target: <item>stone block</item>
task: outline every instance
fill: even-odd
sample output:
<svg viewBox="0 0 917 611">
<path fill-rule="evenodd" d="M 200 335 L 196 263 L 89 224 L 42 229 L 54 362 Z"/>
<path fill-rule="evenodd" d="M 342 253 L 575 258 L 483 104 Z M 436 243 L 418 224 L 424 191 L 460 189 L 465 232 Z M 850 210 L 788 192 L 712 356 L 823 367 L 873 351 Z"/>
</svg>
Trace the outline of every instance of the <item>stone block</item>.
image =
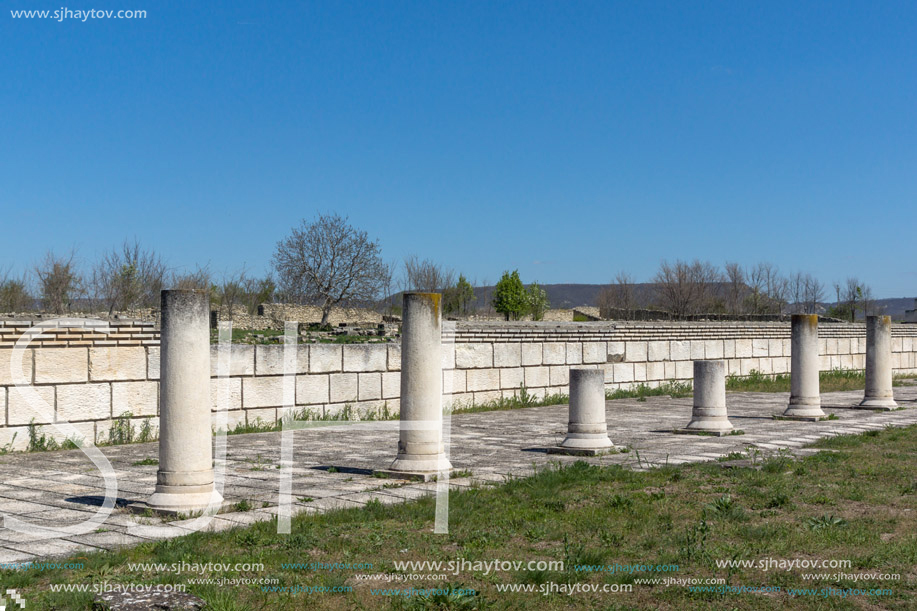
<svg viewBox="0 0 917 611">
<path fill-rule="evenodd" d="M 679 380 L 684 380 L 693 379 L 693 361 L 679 361 L 675 363 L 675 378 Z"/>
<path fill-rule="evenodd" d="M 309 369 L 310 373 L 321 373 L 338 372 L 342 371 L 342 346 L 326 344 L 311 344 L 309 347 Z"/>
<path fill-rule="evenodd" d="M 769 341 L 766 339 L 754 339 L 752 347 L 752 357 L 767 357 L 769 354 Z"/>
<path fill-rule="evenodd" d="M 444 370 L 443 375 L 443 390 L 444 394 L 464 393 L 466 390 L 466 384 L 467 374 L 465 370 L 454 369 L 452 370 Z"/>
<path fill-rule="evenodd" d="M 523 366 L 543 365 L 542 344 L 540 343 L 523 343 L 521 346 L 521 361 Z"/>
<path fill-rule="evenodd" d="M 701 340 L 692 340 L 690 343 L 690 350 L 691 360 L 703 360 L 706 358 L 705 353 L 705 341 Z"/>
<path fill-rule="evenodd" d="M 634 382 L 645 382 L 647 378 L 647 363 L 634 363 Z"/>
<path fill-rule="evenodd" d="M 284 356 L 286 345 L 257 345 L 255 349 L 255 375 L 261 376 L 266 375 L 284 375 Z M 299 344 L 292 347 L 293 354 L 291 368 L 291 374 L 304 374 L 309 372 L 309 345 Z"/>
<path fill-rule="evenodd" d="M 325 374 L 311 374 L 297 376 L 296 381 L 296 405 L 310 405 L 327 403 L 330 401 L 329 386 L 329 375 Z M 400 379 L 400 374 L 391 374 L 396 376 Z"/>
<path fill-rule="evenodd" d="M 525 384 L 527 388 L 545 387 L 550 385 L 549 374 L 549 368 L 545 366 L 539 366 L 537 367 L 528 367 L 524 368 L 524 372 Z"/>
<path fill-rule="evenodd" d="M 88 381 L 88 350 L 84 348 L 43 348 L 35 350 L 34 365 L 35 383 L 54 383 L 58 384 Z"/>
<path fill-rule="evenodd" d="M 665 379 L 665 367 L 663 362 L 659 362 L 649 361 L 646 365 L 646 379 L 649 381 L 657 381 Z"/>
<path fill-rule="evenodd" d="M 547 342 L 542 345 L 543 355 L 543 364 L 547 365 L 566 364 L 566 343 L 551 342 Z"/>
<path fill-rule="evenodd" d="M 776 357 L 780 357 L 784 356 L 783 351 L 783 344 L 782 340 L 778 339 L 769 339 L 768 342 L 768 356 L 772 358 Z"/>
<path fill-rule="evenodd" d="M 14 354 L 20 354 L 13 349 L 4 348 L 0 350 L 0 386 L 10 386 L 15 384 L 14 380 L 12 379 L 11 364 Z M 21 372 L 26 384 L 32 383 L 33 349 L 22 350 L 22 365 Z"/>
<path fill-rule="evenodd" d="M 753 343 L 751 339 L 737 339 L 735 348 L 735 357 L 740 359 L 743 358 L 751 358 L 753 355 Z"/>
<path fill-rule="evenodd" d="M 156 416 L 158 412 L 158 383 L 147 381 L 135 381 L 131 382 L 113 382 L 112 387 L 112 414 L 118 416 L 129 411 L 133 416 Z"/>
<path fill-rule="evenodd" d="M 255 346 L 249 345 L 232 344 L 229 349 L 229 376 L 250 376 L 254 374 L 255 360 Z M 220 347 L 218 344 L 210 345 L 210 366 L 211 376 L 215 378 L 219 373 L 220 355 Z"/>
<path fill-rule="evenodd" d="M 500 369 L 500 389 L 517 389 L 524 384 L 524 370 L 520 367 L 516 367 L 512 368 Z"/>
<path fill-rule="evenodd" d="M 578 365 L 583 363 L 582 343 L 578 342 L 568 342 L 566 345 L 566 365 Z"/>
<path fill-rule="evenodd" d="M 728 359 L 735 358 L 735 340 L 731 339 L 726 339 L 728 340 L 723 340 L 723 358 Z"/>
<path fill-rule="evenodd" d="M 360 401 L 365 401 L 378 400 L 382 398 L 382 372 L 371 372 L 369 373 L 362 373 L 358 374 L 358 397 Z"/>
<path fill-rule="evenodd" d="M 723 340 L 705 340 L 705 359 L 713 360 L 714 359 L 718 360 L 724 358 Z"/>
<path fill-rule="evenodd" d="M 147 356 L 147 378 L 150 380 L 160 380 L 160 346 L 146 346 Z"/>
<path fill-rule="evenodd" d="M 383 344 L 365 344 L 363 345 L 347 345 L 343 346 L 343 362 L 344 372 L 379 372 L 387 370 L 387 347 Z"/>
<path fill-rule="evenodd" d="M 56 389 L 57 409 L 57 421 L 76 421 L 112 418 L 111 403 L 111 388 L 109 383 L 93 383 L 89 384 L 78 384 L 58 385 Z M 121 414 L 113 414 L 117 417 Z"/>
<path fill-rule="evenodd" d="M 218 411 L 222 408 L 228 411 L 238 410 L 242 408 L 242 382 L 243 378 L 212 378 L 210 384 L 211 411 Z M 227 390 L 226 401 L 226 405 L 222 406 L 218 404 L 220 397 L 219 393 L 223 384 Z"/>
<path fill-rule="evenodd" d="M 499 370 L 493 369 L 474 369 L 466 371 L 466 390 L 472 392 L 495 390 L 500 389 L 500 375 Z"/>
<path fill-rule="evenodd" d="M 647 345 L 647 361 L 662 361 L 669 360 L 670 355 L 669 350 L 669 341 L 650 341 Z"/>
<path fill-rule="evenodd" d="M 691 359 L 691 345 L 689 341 L 670 341 L 670 359 L 673 361 L 680 361 L 684 360 L 686 361 Z"/>
<path fill-rule="evenodd" d="M 647 342 L 637 341 L 629 341 L 625 343 L 625 360 L 628 362 L 646 362 L 648 353 L 647 346 Z"/>
<path fill-rule="evenodd" d="M 400 372 L 386 372 L 381 374 L 382 382 L 382 398 L 385 399 L 400 398 L 400 387 L 401 377 Z M 454 372 L 444 372 L 444 376 L 451 374 L 454 376 Z M 326 395 L 327 393 L 327 381 L 326 383 Z"/>
<path fill-rule="evenodd" d="M 358 376 L 354 373 L 336 373 L 330 375 L 330 399 L 331 403 L 341 403 L 354 402 L 358 400 Z"/>
<path fill-rule="evenodd" d="M 611 342 L 607 342 L 607 353 L 606 362 L 610 363 L 623 362 L 625 358 L 625 342 L 621 341 L 613 341 Z"/>
<path fill-rule="evenodd" d="M 401 344 L 387 344 L 387 371 L 400 371 L 401 367 Z M 454 353 L 454 344 L 452 349 Z"/>
<path fill-rule="evenodd" d="M 550 371 L 549 378 L 550 386 L 561 386 L 569 384 L 569 368 L 565 365 L 556 365 L 554 366 L 550 366 Z"/>
<path fill-rule="evenodd" d="M 54 421 L 55 415 L 55 388 L 51 386 L 33 386 L 29 387 L 11 387 L 7 389 L 7 424 L 11 426 L 20 425 L 28 425 L 33 418 L 37 424 L 46 424 Z M 36 395 L 39 400 L 34 410 L 31 404 Z M 35 394 L 28 392 L 32 390 Z"/>
<path fill-rule="evenodd" d="M 613 367 L 613 381 L 618 384 L 623 383 L 629 383 L 634 381 L 634 370 L 633 363 L 625 362 L 627 363 L 615 363 Z"/>
<path fill-rule="evenodd" d="M 585 342 L 582 344 L 583 362 L 585 364 L 597 364 L 607 362 L 607 344 L 604 342 Z"/>
<path fill-rule="evenodd" d="M 522 343 L 495 343 L 493 346 L 494 367 L 498 367 L 502 368 L 509 367 L 518 367 L 522 365 L 521 349 Z"/>
<path fill-rule="evenodd" d="M 255 408 L 275 407 L 279 407 L 283 406 L 283 376 L 273 376 L 269 377 L 263 377 L 243 378 L 242 394 L 243 398 L 243 407 L 247 410 Z"/>
<path fill-rule="evenodd" d="M 461 369 L 484 368 L 489 368 L 493 366 L 493 345 L 488 343 L 464 343 L 460 344 L 456 344 L 455 356 L 456 368 Z"/>
<path fill-rule="evenodd" d="M 745 376 L 750 375 L 752 371 L 760 371 L 760 360 L 757 358 L 748 358 L 746 359 L 741 359 L 741 375 Z"/>
<path fill-rule="evenodd" d="M 89 376 L 91 381 L 108 381 L 145 380 L 147 376 L 147 357 L 145 348 L 141 346 L 126 346 L 124 347 L 90 347 L 89 352 Z"/>
</svg>

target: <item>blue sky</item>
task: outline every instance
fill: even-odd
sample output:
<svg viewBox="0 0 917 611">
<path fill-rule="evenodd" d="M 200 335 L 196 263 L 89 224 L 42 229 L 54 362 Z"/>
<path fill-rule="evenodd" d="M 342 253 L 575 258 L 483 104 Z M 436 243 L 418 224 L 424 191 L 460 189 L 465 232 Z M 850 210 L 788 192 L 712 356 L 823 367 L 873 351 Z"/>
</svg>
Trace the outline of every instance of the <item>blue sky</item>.
<svg viewBox="0 0 917 611">
<path fill-rule="evenodd" d="M 146 9 L 146 19 L 13 19 L 9 10 L 62 8 L 44 0 L 5 0 L 0 16 L 0 151 L 0 270 L 30 268 L 49 248 L 88 261 L 128 238 L 153 248 L 177 269 L 205 263 L 217 274 L 244 266 L 254 273 L 266 272 L 275 246 L 301 219 L 334 210 L 379 240 L 387 260 L 417 253 L 492 284 L 504 269 L 518 268 L 524 281 L 608 283 L 619 269 L 649 280 L 662 260 L 705 258 L 715 263 L 772 261 L 785 272 L 810 271 L 827 284 L 856 274 L 881 297 L 917 295 L 917 258 L 912 247 L 917 213 L 917 3 L 576 2 L 226 2 L 97 0 L 67 9 Z"/>
</svg>

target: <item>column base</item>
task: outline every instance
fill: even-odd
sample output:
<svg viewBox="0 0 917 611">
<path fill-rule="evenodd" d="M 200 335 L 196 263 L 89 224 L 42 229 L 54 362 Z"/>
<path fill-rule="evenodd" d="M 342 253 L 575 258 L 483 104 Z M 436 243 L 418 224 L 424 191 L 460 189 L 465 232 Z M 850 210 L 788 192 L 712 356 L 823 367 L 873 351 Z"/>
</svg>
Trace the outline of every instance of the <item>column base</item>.
<svg viewBox="0 0 917 611">
<path fill-rule="evenodd" d="M 793 419 L 809 421 L 815 421 L 826 418 L 827 414 L 822 410 L 820 404 L 798 404 L 790 403 L 781 417 L 787 419 Z"/>
<path fill-rule="evenodd" d="M 147 502 L 147 506 L 154 512 L 172 514 L 187 514 L 204 512 L 211 508 L 210 513 L 217 514 L 221 509 L 225 499 L 215 490 L 211 484 L 207 490 L 200 490 L 205 486 L 188 486 L 189 490 L 183 491 L 177 486 L 158 486 Z"/>
<path fill-rule="evenodd" d="M 425 481 L 430 481 L 441 472 L 452 471 L 453 467 L 444 454 L 438 455 L 398 455 L 388 469 L 374 471 L 374 473 L 382 474 L 397 478 L 418 479 Z"/>
<path fill-rule="evenodd" d="M 862 409 L 878 411 L 889 411 L 897 409 L 899 407 L 895 400 L 890 398 L 867 398 L 853 408 L 858 409 Z"/>
<path fill-rule="evenodd" d="M 729 420 L 725 418 L 698 418 L 692 420 L 682 429 L 676 429 L 675 433 L 694 434 L 701 434 L 719 436 L 723 436 L 731 434 L 735 429 Z"/>
</svg>

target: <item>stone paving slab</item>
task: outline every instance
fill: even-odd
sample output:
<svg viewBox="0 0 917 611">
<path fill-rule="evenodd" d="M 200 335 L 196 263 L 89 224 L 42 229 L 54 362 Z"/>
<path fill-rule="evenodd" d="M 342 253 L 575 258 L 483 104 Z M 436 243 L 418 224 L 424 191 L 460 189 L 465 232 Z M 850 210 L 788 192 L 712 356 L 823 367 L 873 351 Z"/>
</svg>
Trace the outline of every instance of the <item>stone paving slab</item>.
<svg viewBox="0 0 917 611">
<path fill-rule="evenodd" d="M 789 393 L 728 393 L 727 400 L 730 421 L 745 434 L 717 437 L 673 434 L 690 420 L 692 398 L 649 397 L 644 401 L 626 399 L 606 402 L 606 411 L 612 443 L 630 448 L 628 452 L 591 457 L 549 455 L 545 449 L 563 440 L 567 422 L 566 405 L 457 415 L 447 418 L 451 460 L 456 470 L 470 470 L 471 476 L 450 480 L 450 489 L 499 483 L 551 464 L 567 464 L 580 460 L 603 465 L 619 464 L 639 471 L 659 466 L 710 461 L 752 447 L 766 454 L 785 450 L 800 456 L 816 451 L 801 447 L 821 438 L 917 423 L 917 387 L 895 388 L 896 397 L 907 409 L 879 412 L 841 408 L 824 408 L 838 419 L 804 422 L 771 419 L 785 409 Z M 16 532 L 6 526 L 6 515 L 47 529 L 77 524 L 95 515 L 105 495 L 104 480 L 89 459 L 79 450 L 31 454 L 10 454 L 0 457 L 0 562 L 27 561 L 135 544 L 144 541 L 185 535 L 194 530 L 220 531 L 276 517 L 278 510 L 280 432 L 228 436 L 223 497 L 232 504 L 247 500 L 251 510 L 226 513 L 204 520 L 186 519 L 169 521 L 129 513 L 126 504 L 146 501 L 155 486 L 157 465 L 136 465 L 139 460 L 157 457 L 157 443 L 100 448 L 118 474 L 118 497 L 116 508 L 101 526 L 81 534 L 45 530 L 43 534 Z M 372 500 L 390 504 L 435 494 L 438 484 L 372 477 L 373 470 L 386 469 L 394 457 L 398 439 L 398 422 L 340 424 L 294 431 L 293 513 L 314 513 L 361 506 Z M 824 405 L 853 405 L 862 398 L 862 391 L 823 394 Z"/>
</svg>

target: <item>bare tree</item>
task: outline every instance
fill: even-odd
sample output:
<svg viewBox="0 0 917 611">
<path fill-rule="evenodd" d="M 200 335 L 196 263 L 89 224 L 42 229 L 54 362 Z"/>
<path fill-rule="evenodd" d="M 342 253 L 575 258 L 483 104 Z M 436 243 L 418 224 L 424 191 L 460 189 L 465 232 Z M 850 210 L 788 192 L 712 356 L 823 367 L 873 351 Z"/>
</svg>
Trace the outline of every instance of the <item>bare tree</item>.
<svg viewBox="0 0 917 611">
<path fill-rule="evenodd" d="M 278 243 L 273 260 L 282 290 L 294 299 L 303 303 L 310 302 L 320 306 L 323 313 L 321 323 L 326 325 L 333 306 L 349 304 L 366 304 L 375 302 L 385 283 L 386 267 L 381 258 L 379 243 L 370 240 L 366 232 L 356 229 L 347 223 L 347 219 L 336 214 L 321 215 L 311 223 L 303 220 L 300 227 L 293 229 L 291 235 Z"/>
<path fill-rule="evenodd" d="M 221 318 L 229 320 L 233 320 L 235 305 L 243 299 L 245 294 L 245 289 L 248 279 L 244 269 L 240 271 L 224 274 L 219 284 L 216 288 L 217 295 L 216 297 L 220 310 Z"/>
<path fill-rule="evenodd" d="M 23 273 L 19 278 L 13 278 L 9 270 L 0 275 L 0 311 L 5 312 L 22 312 L 31 309 L 33 300 L 29 292 L 29 286 L 27 274 Z"/>
<path fill-rule="evenodd" d="M 258 308 L 261 304 L 273 301 L 274 295 L 276 290 L 276 286 L 272 275 L 269 274 L 263 278 L 247 277 L 244 281 L 242 298 L 247 310 L 250 315 L 254 315 L 258 312 Z"/>
<path fill-rule="evenodd" d="M 714 287 L 721 277 L 717 269 L 711 263 L 696 260 L 692 263 L 677 261 L 673 264 L 663 261 L 654 279 L 660 304 L 677 318 L 699 313 L 705 308 L 711 306 Z"/>
<path fill-rule="evenodd" d="M 416 255 L 411 255 L 404 260 L 406 286 L 408 290 L 427 292 L 442 292 L 455 284 L 455 272 L 451 269 L 436 263 L 429 259 L 420 260 Z"/>
<path fill-rule="evenodd" d="M 729 313 L 733 315 L 738 315 L 743 313 L 744 309 L 744 297 L 747 290 L 746 279 L 744 271 L 738 263 L 731 262 L 727 262 L 725 266 L 725 277 L 727 285 L 727 302 Z"/>
<path fill-rule="evenodd" d="M 56 314 L 61 314 L 71 311 L 74 300 L 78 298 L 83 288 L 83 280 L 74 263 L 75 252 L 66 257 L 58 256 L 49 251 L 42 262 L 35 267 L 35 273 L 38 278 L 40 295 L 44 308 Z"/>
<path fill-rule="evenodd" d="M 132 243 L 125 241 L 120 250 L 116 248 L 105 255 L 92 271 L 92 282 L 95 298 L 100 299 L 110 315 L 115 311 L 130 311 L 139 307 L 154 307 L 158 305 L 159 295 L 165 283 L 166 268 L 159 256 L 151 250 L 144 249 L 136 240 Z"/>
<path fill-rule="evenodd" d="M 614 282 L 601 290 L 597 298 L 600 314 L 604 318 L 611 318 L 614 311 L 618 310 L 623 312 L 625 319 L 629 320 L 634 318 L 637 305 L 634 290 L 634 280 L 627 272 L 621 271 L 616 274 Z"/>
<path fill-rule="evenodd" d="M 212 275 L 207 266 L 202 267 L 198 266 L 192 271 L 183 271 L 173 270 L 169 284 L 172 289 L 194 289 L 212 291 Z"/>
</svg>

